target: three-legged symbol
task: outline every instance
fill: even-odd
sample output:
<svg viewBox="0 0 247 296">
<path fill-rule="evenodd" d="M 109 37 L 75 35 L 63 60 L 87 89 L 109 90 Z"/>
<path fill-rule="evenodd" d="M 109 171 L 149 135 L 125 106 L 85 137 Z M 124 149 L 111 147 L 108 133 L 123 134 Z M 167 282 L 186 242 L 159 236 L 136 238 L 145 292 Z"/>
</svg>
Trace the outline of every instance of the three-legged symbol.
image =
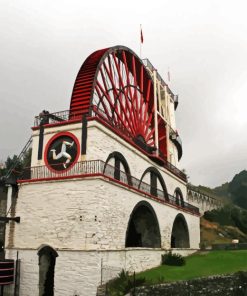
<svg viewBox="0 0 247 296">
<path fill-rule="evenodd" d="M 63 163 L 63 167 L 66 168 L 67 168 L 67 166 L 70 162 L 72 157 L 71 156 L 67 151 L 66 153 L 67 147 L 68 146 L 72 147 L 74 143 L 74 141 L 71 142 L 71 143 L 67 141 L 63 141 L 62 143 L 61 152 L 57 154 L 56 153 L 56 149 L 51 149 L 50 151 L 54 152 L 52 154 L 52 156 L 53 160 L 57 160 L 63 157 L 65 157 L 67 160 Z"/>
</svg>

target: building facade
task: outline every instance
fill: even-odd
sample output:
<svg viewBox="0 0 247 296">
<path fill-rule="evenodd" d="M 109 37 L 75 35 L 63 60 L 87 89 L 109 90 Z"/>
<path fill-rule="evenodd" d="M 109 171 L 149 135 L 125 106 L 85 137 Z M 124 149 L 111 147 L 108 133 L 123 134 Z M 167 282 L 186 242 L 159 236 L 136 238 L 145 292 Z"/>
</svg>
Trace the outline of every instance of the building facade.
<svg viewBox="0 0 247 296">
<path fill-rule="evenodd" d="M 69 111 L 50 113 L 44 110 L 36 119 L 32 131 L 32 154 L 31 167 L 26 169 L 18 180 L 18 196 L 9 194 L 8 204 L 13 204 L 10 215 L 20 217 L 20 223 L 10 221 L 6 228 L 5 249 L 7 259 L 20 258 L 19 295 L 24 296 L 34 295 L 85 296 L 96 295 L 97 287 L 123 269 L 136 272 L 159 265 L 161 261 L 161 254 L 171 249 L 186 255 L 198 250 L 200 240 L 199 209 L 187 202 L 187 177 L 178 167 L 178 162 L 182 155 L 182 144 L 175 125 L 175 111 L 179 101 L 148 60 L 143 61 L 131 50 L 122 45 L 94 52 L 84 61 L 75 82 Z"/>
</svg>

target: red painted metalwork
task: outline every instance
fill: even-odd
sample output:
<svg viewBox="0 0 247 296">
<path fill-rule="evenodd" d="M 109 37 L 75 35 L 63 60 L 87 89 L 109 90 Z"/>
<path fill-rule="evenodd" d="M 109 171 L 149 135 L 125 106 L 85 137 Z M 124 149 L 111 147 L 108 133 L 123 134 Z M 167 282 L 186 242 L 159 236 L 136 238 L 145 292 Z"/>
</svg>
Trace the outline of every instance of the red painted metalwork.
<svg viewBox="0 0 247 296">
<path fill-rule="evenodd" d="M 118 46 L 99 50 L 93 53 L 86 59 L 78 73 L 75 83 L 71 99 L 70 110 L 71 114 L 77 113 L 81 117 L 84 113 L 92 117 L 97 117 L 111 125 L 114 129 L 128 137 L 133 143 L 137 140 L 143 142 L 142 149 L 145 145 L 149 151 L 155 151 L 155 147 L 154 108 L 154 90 L 152 78 L 140 58 L 132 51 L 128 47 Z M 165 125 L 160 124 L 162 131 L 158 134 L 159 142 L 162 147 L 162 157 L 166 158 L 166 143 L 163 136 L 166 135 Z"/>
<path fill-rule="evenodd" d="M 4 259 L 0 261 L 0 286 L 2 286 L 12 284 L 14 283 L 14 272 L 15 268 L 14 260 L 8 259 Z"/>
</svg>

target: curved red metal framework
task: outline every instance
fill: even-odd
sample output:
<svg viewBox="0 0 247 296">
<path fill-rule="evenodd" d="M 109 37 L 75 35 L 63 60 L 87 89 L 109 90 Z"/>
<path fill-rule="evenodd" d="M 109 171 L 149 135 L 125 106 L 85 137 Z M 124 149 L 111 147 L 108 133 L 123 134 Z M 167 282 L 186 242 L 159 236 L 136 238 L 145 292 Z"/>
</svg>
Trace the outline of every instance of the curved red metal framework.
<svg viewBox="0 0 247 296">
<path fill-rule="evenodd" d="M 154 88 L 152 79 L 141 60 L 133 51 L 126 47 L 122 46 L 115 46 L 115 47 L 99 50 L 93 53 L 86 59 L 78 73 L 73 90 L 70 107 L 70 114 L 81 116 L 84 114 L 91 116 L 95 116 L 106 122 L 132 140 L 139 146 L 149 154 L 156 150 L 155 143 L 154 110 Z M 159 132 L 158 139 L 162 152 L 162 156 L 166 158 L 166 150 L 162 147 L 166 147 L 166 136 L 165 127 L 161 118 L 158 118 Z"/>
</svg>

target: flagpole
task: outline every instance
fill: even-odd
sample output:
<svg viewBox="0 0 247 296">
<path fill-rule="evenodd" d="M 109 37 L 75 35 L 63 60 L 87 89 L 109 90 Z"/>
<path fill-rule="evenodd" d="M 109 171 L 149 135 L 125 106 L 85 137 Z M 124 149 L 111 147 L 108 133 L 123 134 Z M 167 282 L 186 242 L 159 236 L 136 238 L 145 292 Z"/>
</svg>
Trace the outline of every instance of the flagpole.
<svg viewBox="0 0 247 296">
<path fill-rule="evenodd" d="M 140 57 L 142 60 L 142 42 L 141 35 L 140 36 Z M 140 34 L 143 34 L 142 33 L 142 26 L 140 23 Z"/>
</svg>

